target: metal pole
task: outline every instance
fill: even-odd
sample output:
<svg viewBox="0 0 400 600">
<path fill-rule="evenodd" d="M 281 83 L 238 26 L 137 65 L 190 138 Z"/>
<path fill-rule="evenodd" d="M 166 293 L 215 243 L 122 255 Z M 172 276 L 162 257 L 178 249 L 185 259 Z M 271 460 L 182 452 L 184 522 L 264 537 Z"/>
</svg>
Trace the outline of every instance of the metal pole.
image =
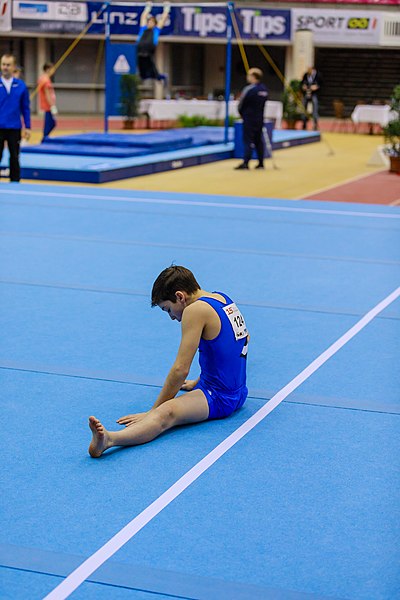
<svg viewBox="0 0 400 600">
<path fill-rule="evenodd" d="M 265 144 L 268 151 L 270 155 L 273 167 L 273 169 L 278 170 L 280 168 L 276 165 L 274 160 L 272 146 L 266 129 L 263 125 L 263 127 L 262 131 Z"/>
<path fill-rule="evenodd" d="M 227 7 L 227 43 L 226 52 L 225 87 L 225 120 L 224 139 L 224 143 L 227 144 L 229 140 L 229 104 L 231 88 L 231 74 L 232 52 L 232 22 L 231 11 L 234 10 L 234 6 L 233 2 L 228 2 Z"/>
<path fill-rule="evenodd" d="M 108 3 L 105 12 L 106 21 L 105 24 L 105 103 L 104 126 L 104 133 L 108 133 L 108 127 L 109 105 L 109 97 L 108 92 L 110 83 L 109 72 L 109 64 L 108 64 L 111 59 L 110 46 L 110 28 L 109 9 L 110 3 Z"/>
</svg>

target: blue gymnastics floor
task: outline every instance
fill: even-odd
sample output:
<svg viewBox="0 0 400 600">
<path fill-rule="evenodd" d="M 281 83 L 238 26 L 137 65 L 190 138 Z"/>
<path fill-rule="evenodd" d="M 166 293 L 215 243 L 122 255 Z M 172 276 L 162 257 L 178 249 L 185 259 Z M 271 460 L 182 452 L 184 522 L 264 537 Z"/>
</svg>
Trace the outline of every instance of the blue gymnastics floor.
<svg viewBox="0 0 400 600">
<path fill-rule="evenodd" d="M 251 418 L 303 370 L 397 288 L 400 277 L 400 211 L 392 207 L 83 188 L 0 183 L 0 331 L 0 366 L 3 425 L 1 450 L 2 492 L 0 499 L 0 597 L 19 600 L 44 598 L 127 525 Z M 299 600 L 309 598 L 372 600 L 397 598 L 400 587 L 400 435 L 400 374 L 399 370 L 400 298 L 395 299 L 139 531 L 80 582 L 70 598 L 119 600 L 168 598 Z M 94 461 L 86 454 L 90 436 L 86 418 L 95 413 L 111 429 L 120 415 L 145 410 L 152 404 L 174 359 L 180 337 L 179 325 L 150 305 L 149 296 L 154 277 L 173 261 L 191 268 L 205 289 L 226 291 L 242 307 L 251 336 L 248 364 L 249 397 L 243 408 L 228 419 L 175 429 L 146 446 L 113 450 Z M 52 597 L 65 598 L 61 589 Z M 194 363 L 191 375 L 199 374 Z"/>
<path fill-rule="evenodd" d="M 139 134 L 105 134 L 95 133 L 56 137 L 43 144 L 23 147 L 21 155 L 21 175 L 23 179 L 62 181 L 88 183 L 101 183 L 189 167 L 231 158 L 238 155 L 234 150 L 233 129 L 229 132 L 229 142 L 224 144 L 224 129 L 220 127 L 200 127 Z M 320 134 L 315 132 L 284 130 L 275 130 L 272 135 L 272 148 L 275 150 L 296 145 L 320 141 Z M 0 164 L 0 170 L 8 171 L 9 155 L 7 149 Z"/>
</svg>

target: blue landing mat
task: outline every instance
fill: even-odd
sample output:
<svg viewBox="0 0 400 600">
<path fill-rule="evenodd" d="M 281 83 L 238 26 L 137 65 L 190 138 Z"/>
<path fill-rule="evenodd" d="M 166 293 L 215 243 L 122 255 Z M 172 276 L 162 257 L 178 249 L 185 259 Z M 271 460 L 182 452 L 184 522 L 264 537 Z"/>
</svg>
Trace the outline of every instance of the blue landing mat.
<svg viewBox="0 0 400 600">
<path fill-rule="evenodd" d="M 146 134 L 83 134 L 75 136 L 56 137 L 39 146 L 27 146 L 22 148 L 21 161 L 21 173 L 23 179 L 69 181 L 96 184 L 193 166 L 233 158 L 234 154 L 234 144 L 231 140 L 225 145 L 223 128 L 213 127 L 200 127 L 195 128 L 171 130 Z M 273 132 L 272 150 L 286 147 L 319 141 L 320 133 L 300 131 L 278 130 Z M 5 170 L 9 161 L 8 152 L 4 152 L 0 168 Z M 232 140 L 233 131 L 228 134 Z M 7 177 L 7 171 L 0 174 Z"/>
<path fill-rule="evenodd" d="M 165 131 L 142 134 L 114 134 L 88 133 L 76 135 L 50 138 L 45 142 L 36 146 L 26 146 L 21 150 L 25 153 L 78 155 L 86 156 L 96 156 L 121 157 L 136 156 L 142 154 L 154 154 L 167 151 L 176 151 L 182 149 L 224 143 L 224 128 L 200 127 L 194 128 L 176 129 Z M 233 141 L 233 130 L 228 131 L 228 141 Z"/>
</svg>

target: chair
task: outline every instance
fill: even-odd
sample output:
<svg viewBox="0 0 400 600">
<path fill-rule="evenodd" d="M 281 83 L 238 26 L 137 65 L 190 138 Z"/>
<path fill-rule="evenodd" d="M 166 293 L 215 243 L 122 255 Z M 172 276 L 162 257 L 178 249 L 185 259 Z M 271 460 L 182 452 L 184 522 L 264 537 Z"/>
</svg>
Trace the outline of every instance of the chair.
<svg viewBox="0 0 400 600">
<path fill-rule="evenodd" d="M 349 117 L 346 116 L 345 106 L 343 101 L 338 99 L 334 99 L 332 104 L 334 113 L 334 120 L 332 126 L 332 131 L 336 130 L 337 131 L 344 131 L 348 132 L 350 127 L 351 129 L 351 123 Z"/>
</svg>

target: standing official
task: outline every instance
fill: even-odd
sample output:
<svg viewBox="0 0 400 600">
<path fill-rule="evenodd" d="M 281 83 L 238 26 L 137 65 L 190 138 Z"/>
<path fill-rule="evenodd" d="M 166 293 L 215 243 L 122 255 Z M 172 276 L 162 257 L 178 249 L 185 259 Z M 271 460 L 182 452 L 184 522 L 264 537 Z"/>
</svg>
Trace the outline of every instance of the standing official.
<svg viewBox="0 0 400 600">
<path fill-rule="evenodd" d="M 257 169 L 263 169 L 264 151 L 263 135 L 264 115 L 264 109 L 268 96 L 267 88 L 261 82 L 263 75 L 262 71 L 257 68 L 250 68 L 247 74 L 247 81 L 249 85 L 244 88 L 241 94 L 238 107 L 238 111 L 243 120 L 243 139 L 244 151 L 243 162 L 234 168 L 237 170 L 249 168 L 248 164 L 251 158 L 253 145 L 255 147 L 258 159 Z"/>
<path fill-rule="evenodd" d="M 314 124 L 314 130 L 318 129 L 319 108 L 318 95 L 321 85 L 321 79 L 320 75 L 314 67 L 309 67 L 302 79 L 301 85 L 303 93 L 303 105 L 305 110 L 303 118 L 303 129 L 307 128 L 308 116 L 309 112 L 308 108 L 311 104 L 311 112 Z"/>
<path fill-rule="evenodd" d="M 22 80 L 12 77 L 16 66 L 16 61 L 14 56 L 10 54 L 5 54 L 1 57 L 0 64 L 1 77 L 0 80 L 0 162 L 1 162 L 5 141 L 7 143 L 10 154 L 10 180 L 17 183 L 20 179 L 20 172 L 19 155 L 21 136 L 29 141 L 31 124 L 30 121 L 30 105 L 28 89 L 25 83 Z M 24 129 L 22 128 L 21 115 L 24 122 Z"/>
</svg>

